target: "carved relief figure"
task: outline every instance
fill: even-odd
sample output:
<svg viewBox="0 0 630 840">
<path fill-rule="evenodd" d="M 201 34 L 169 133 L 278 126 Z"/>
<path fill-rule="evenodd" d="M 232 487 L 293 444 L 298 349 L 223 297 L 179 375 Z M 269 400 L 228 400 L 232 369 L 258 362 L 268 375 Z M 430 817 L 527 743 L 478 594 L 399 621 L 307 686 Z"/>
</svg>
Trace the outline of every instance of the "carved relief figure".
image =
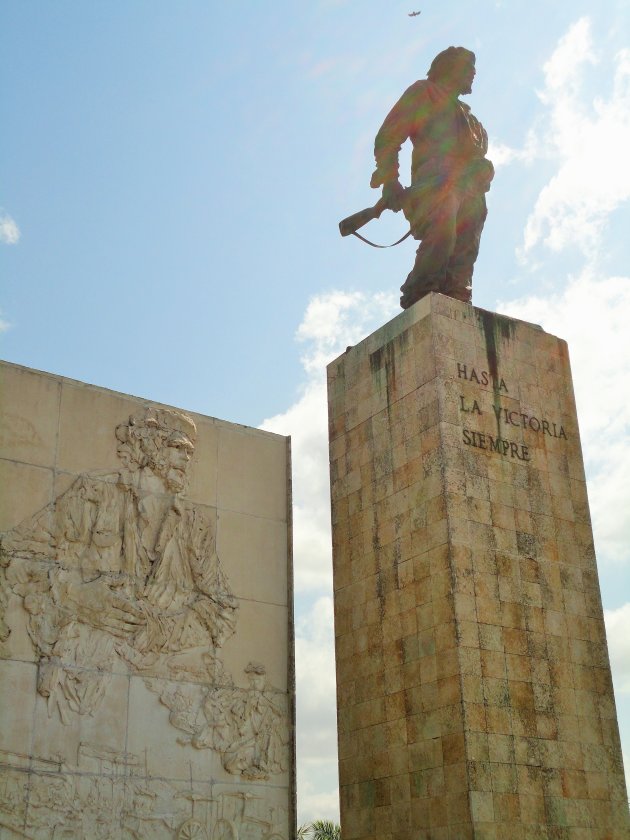
<svg viewBox="0 0 630 840">
<path fill-rule="evenodd" d="M 120 753 L 100 745 L 80 742 L 76 763 L 55 762 L 48 759 L 33 758 L 38 771 L 10 768 L 19 756 L 0 752 L 0 763 L 9 768 L 4 777 L 10 782 L 12 794 L 16 792 L 28 803 L 28 809 L 18 810 L 7 794 L 7 787 L 0 787 L 0 826 L 10 831 L 10 836 L 30 837 L 34 840 L 93 838 L 107 840 L 171 840 L 175 835 L 175 827 L 190 815 L 190 806 L 184 793 L 166 781 L 149 779 L 137 755 Z"/>
<path fill-rule="evenodd" d="M 245 670 L 250 688 L 237 688 L 227 676 L 220 685 L 208 688 L 196 685 L 168 685 L 161 687 L 157 681 L 145 680 L 151 690 L 159 692 L 161 702 L 170 709 L 169 721 L 173 725 L 190 735 L 180 743 L 189 744 L 198 749 L 211 748 L 221 753 L 224 770 L 250 780 L 264 780 L 287 769 L 289 736 L 283 711 L 277 704 L 277 694 L 267 687 L 265 666 L 258 663 L 250 663 Z"/>
<path fill-rule="evenodd" d="M 250 779 L 266 779 L 287 769 L 287 753 L 288 735 L 281 710 L 274 703 L 270 692 L 266 691 L 266 671 L 263 665 L 251 662 L 245 670 L 250 682 L 249 690 L 237 692 L 232 702 L 215 725 L 215 746 L 222 754 L 224 767 L 229 772 Z"/>
<path fill-rule="evenodd" d="M 32 840 L 98 840 L 208 840 L 218 838 L 225 840 L 285 840 L 288 818 L 284 808 L 273 804 L 258 792 L 233 788 L 228 793 L 214 792 L 150 777 L 139 756 L 129 753 L 119 753 L 100 745 L 83 742 L 79 745 L 76 760 L 66 763 L 33 757 L 34 770 L 24 769 L 24 756 L 0 751 L 0 764 L 4 768 L 0 783 L 0 828 L 7 837 L 26 837 Z"/>
<path fill-rule="evenodd" d="M 0 828 L 7 837 L 27 837 L 33 840 L 87 840 L 183 840 L 219 838 L 223 840 L 286 840 L 287 814 L 285 809 L 250 791 L 233 788 L 230 793 L 207 794 L 182 783 L 174 784 L 148 776 L 139 756 L 128 753 L 119 753 L 104 746 L 83 742 L 79 746 L 76 759 L 67 764 L 49 759 L 34 758 L 32 771 L 24 769 L 24 757 L 0 750 L 0 762 L 6 769 L 0 781 Z"/>
<path fill-rule="evenodd" d="M 187 469 L 195 447 L 196 431 L 193 420 L 178 412 L 165 409 L 149 409 L 116 428 L 117 451 L 124 468 L 120 472 L 83 474 L 53 503 L 0 538 L 0 561 L 3 568 L 4 601 L 10 591 L 20 596 L 27 615 L 27 631 L 40 658 L 38 691 L 49 699 L 49 712 L 56 706 L 65 723 L 71 713 L 93 713 L 104 694 L 113 658 L 118 653 L 133 669 L 142 670 L 165 658 L 199 647 L 214 654 L 235 630 L 237 605 L 215 552 L 211 524 L 197 508 L 183 499 Z"/>
</svg>

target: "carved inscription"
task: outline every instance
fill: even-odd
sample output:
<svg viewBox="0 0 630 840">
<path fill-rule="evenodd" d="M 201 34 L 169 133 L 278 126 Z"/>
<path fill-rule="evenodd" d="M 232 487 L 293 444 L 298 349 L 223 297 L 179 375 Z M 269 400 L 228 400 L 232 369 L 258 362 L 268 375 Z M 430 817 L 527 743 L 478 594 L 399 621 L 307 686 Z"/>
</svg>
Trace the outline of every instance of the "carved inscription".
<svg viewBox="0 0 630 840">
<path fill-rule="evenodd" d="M 481 385 L 486 386 L 492 383 L 494 389 L 499 393 L 503 392 L 508 393 L 508 389 L 504 379 L 500 377 L 495 379 L 489 372 L 481 370 L 478 373 L 475 368 L 458 362 L 457 367 L 458 377 L 475 383 Z"/>
<path fill-rule="evenodd" d="M 499 404 L 498 399 L 502 394 L 509 395 L 510 391 L 504 378 L 499 376 L 494 377 L 488 371 L 476 369 L 468 364 L 457 362 L 457 378 L 485 387 L 491 385 L 493 390 L 494 400 L 489 409 L 485 408 L 481 399 L 466 397 L 460 394 L 459 411 L 474 417 L 490 413 L 494 416 L 497 428 L 497 434 L 484 433 L 467 427 L 462 428 L 462 440 L 465 445 L 491 452 L 528 463 L 531 459 L 531 447 L 522 443 L 518 443 L 502 436 L 501 430 L 504 426 L 509 433 L 510 427 L 524 428 L 541 435 L 563 440 L 567 440 L 567 435 L 564 428 L 560 423 L 528 413 L 510 409 Z"/>
<path fill-rule="evenodd" d="M 490 435 L 472 431 L 464 427 L 463 432 L 463 442 L 467 445 L 504 455 L 508 455 L 513 458 L 524 461 L 529 461 L 530 457 L 529 448 L 522 444 L 517 444 L 508 440 Z"/>
</svg>

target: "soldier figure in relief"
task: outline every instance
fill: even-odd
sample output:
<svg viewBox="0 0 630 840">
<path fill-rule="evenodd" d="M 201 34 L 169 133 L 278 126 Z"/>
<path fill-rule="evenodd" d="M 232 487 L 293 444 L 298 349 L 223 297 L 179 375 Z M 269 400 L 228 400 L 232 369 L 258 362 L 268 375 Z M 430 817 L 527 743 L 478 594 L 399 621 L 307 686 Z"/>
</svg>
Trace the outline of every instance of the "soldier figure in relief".
<svg viewBox="0 0 630 840">
<path fill-rule="evenodd" d="M 0 538 L 0 559 L 4 568 L 5 596 L 12 591 L 23 598 L 29 635 L 40 657 L 39 690 L 68 722 L 68 712 L 92 713 L 101 700 L 115 652 L 140 671 L 163 656 L 201 647 L 215 651 L 235 630 L 237 605 L 215 552 L 212 528 L 200 511 L 183 499 L 187 468 L 194 449 L 196 430 L 192 419 L 172 410 L 148 409 L 115 429 L 119 456 L 125 467 L 120 473 L 94 473 L 82 475 L 53 503 Z"/>
<path fill-rule="evenodd" d="M 429 292 L 435 291 L 470 303 L 473 268 L 487 211 L 485 197 L 494 173 L 493 165 L 485 157 L 488 146 L 487 132 L 458 96 L 471 92 L 475 71 L 475 54 L 461 47 L 450 47 L 437 55 L 432 63 L 426 80 L 417 81 L 407 89 L 386 118 L 375 139 L 376 169 L 372 176 L 371 187 L 383 187 L 383 198 L 389 208 L 397 212 L 402 209 L 410 225 L 413 237 L 421 241 L 413 268 L 402 287 L 401 306 L 406 309 Z M 412 140 L 412 184 L 406 191 L 399 182 L 398 152 L 407 139 Z"/>
<path fill-rule="evenodd" d="M 245 669 L 250 685 L 249 689 L 241 692 L 234 699 L 230 707 L 224 711 L 223 719 L 218 722 L 216 730 L 217 748 L 223 753 L 223 765 L 228 772 L 252 780 L 264 780 L 287 769 L 287 746 L 289 739 L 281 710 L 273 702 L 273 695 L 267 691 L 265 666 L 251 662 Z"/>
<path fill-rule="evenodd" d="M 244 670 L 249 683 L 248 689 L 235 686 L 228 674 L 224 673 L 217 684 L 206 687 L 193 683 L 180 687 L 173 687 L 160 681 L 145 680 L 147 687 L 160 695 L 160 701 L 170 710 L 169 722 L 188 735 L 177 740 L 181 745 L 190 745 L 198 750 L 213 749 L 221 754 L 223 767 L 228 773 L 252 780 L 263 780 L 286 771 L 288 764 L 288 746 L 290 738 L 286 722 L 286 714 L 282 708 L 281 693 L 268 686 L 265 666 L 251 661 Z"/>
</svg>

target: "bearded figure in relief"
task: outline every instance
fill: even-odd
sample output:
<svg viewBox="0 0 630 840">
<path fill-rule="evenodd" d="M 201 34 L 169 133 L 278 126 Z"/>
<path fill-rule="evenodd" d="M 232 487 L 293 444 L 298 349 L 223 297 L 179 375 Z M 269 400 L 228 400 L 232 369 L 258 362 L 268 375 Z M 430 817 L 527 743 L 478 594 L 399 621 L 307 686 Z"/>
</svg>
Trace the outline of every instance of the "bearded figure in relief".
<svg viewBox="0 0 630 840">
<path fill-rule="evenodd" d="M 3 602 L 13 593 L 21 597 L 26 616 L 26 629 L 40 658 L 38 691 L 49 699 L 49 710 L 56 706 L 65 723 L 72 713 L 94 713 L 103 695 L 115 656 L 120 655 L 133 670 L 144 671 L 164 659 L 200 648 L 211 659 L 235 630 L 237 605 L 215 551 L 215 542 L 211 524 L 199 509 L 184 499 L 187 470 L 195 448 L 196 430 L 193 420 L 174 410 L 149 408 L 116 428 L 117 452 L 124 468 L 115 473 L 90 473 L 79 476 L 65 493 L 33 517 L 0 536 L 0 562 L 3 568 Z M 6 640 L 11 629 L 3 624 L 0 633 Z"/>
</svg>

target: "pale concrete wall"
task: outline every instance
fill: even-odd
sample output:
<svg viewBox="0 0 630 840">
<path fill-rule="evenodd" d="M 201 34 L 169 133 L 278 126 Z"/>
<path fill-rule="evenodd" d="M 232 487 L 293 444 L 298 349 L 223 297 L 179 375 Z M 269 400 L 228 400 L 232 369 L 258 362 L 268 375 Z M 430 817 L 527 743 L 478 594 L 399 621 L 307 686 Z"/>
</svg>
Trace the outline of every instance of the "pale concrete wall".
<svg viewBox="0 0 630 840">
<path fill-rule="evenodd" d="M 294 701 L 291 545 L 290 453 L 289 438 L 177 410 L 162 412 L 162 405 L 6 363 L 0 365 L 0 531 L 2 542 L 2 605 L 5 619 L 0 650 L 0 763 L 0 837 L 231 837 L 232 827 L 251 838 L 292 838 L 295 816 Z M 129 460 L 116 427 L 128 428 L 133 415 L 148 435 L 157 425 L 163 453 L 188 454 L 187 487 L 161 480 L 159 470 Z M 91 593 L 114 604 L 87 604 Z M 148 409 L 155 422 L 144 427 Z"/>
</svg>

